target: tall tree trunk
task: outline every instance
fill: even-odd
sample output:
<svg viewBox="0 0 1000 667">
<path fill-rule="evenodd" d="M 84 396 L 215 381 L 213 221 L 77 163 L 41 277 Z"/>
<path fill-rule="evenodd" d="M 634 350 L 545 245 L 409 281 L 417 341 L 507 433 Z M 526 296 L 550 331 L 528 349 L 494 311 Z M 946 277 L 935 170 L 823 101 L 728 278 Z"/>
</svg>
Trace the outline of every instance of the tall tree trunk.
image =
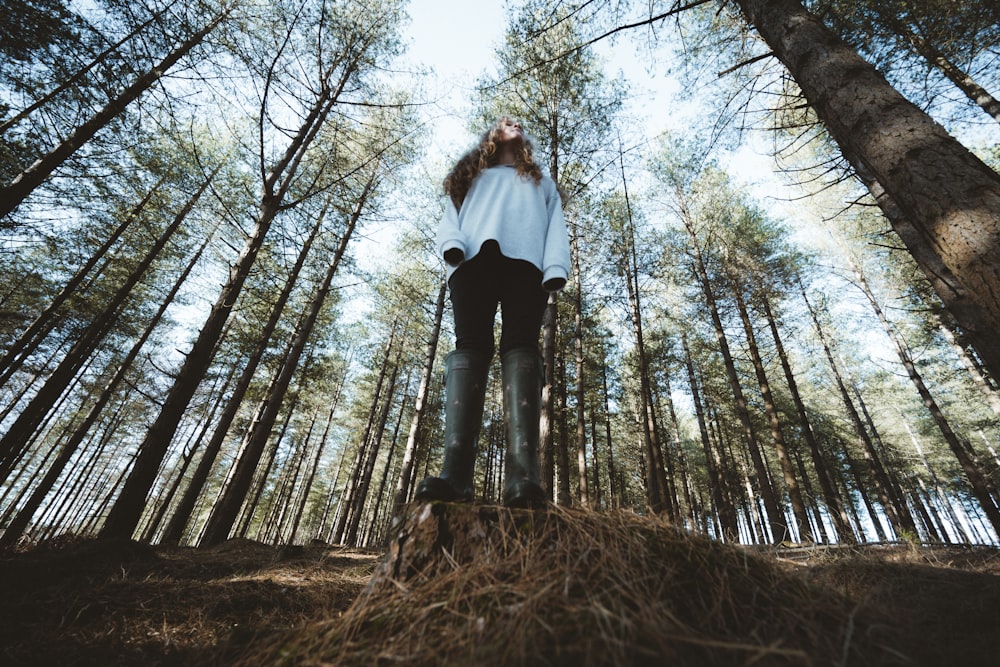
<svg viewBox="0 0 1000 667">
<path fill-rule="evenodd" d="M 57 311 L 77 290 L 101 260 L 106 258 L 110 249 L 138 217 L 153 196 L 166 179 L 163 177 L 153 186 L 105 241 L 63 287 L 52 301 L 18 337 L 15 341 L 8 345 L 0 360 L 0 385 L 4 384 L 22 365 L 25 360 L 34 352 L 45 337 L 58 324 Z"/>
<path fill-rule="evenodd" d="M 1000 418 L 1000 393 L 997 388 L 990 384 L 979 365 L 973 360 L 965 347 L 960 344 L 951 327 L 942 322 L 939 328 L 944 338 L 955 352 L 976 387 L 997 418 Z"/>
<path fill-rule="evenodd" d="M 343 64 L 338 57 L 322 78 L 323 83 L 297 131 L 292 137 L 284 153 L 264 175 L 260 204 L 255 224 L 229 273 L 228 278 L 173 383 L 159 414 L 141 444 L 135 465 L 109 515 L 101 532 L 102 537 L 131 538 L 157 473 L 180 421 L 201 380 L 212 362 L 222 331 L 266 236 L 295 178 L 301 164 L 358 65 L 361 54 L 356 54 Z M 326 85 L 336 66 L 344 67 L 334 87 Z M 263 123 L 266 110 L 262 110 L 259 122 Z"/>
<path fill-rule="evenodd" d="M 978 501 L 997 535 L 1000 535 L 1000 510 L 993 496 L 986 479 L 953 430 L 916 367 L 905 343 L 888 321 L 859 266 L 854 265 L 853 269 L 860 287 L 868 299 L 880 322 L 895 347 L 898 356 L 910 379 L 935 422 L 943 437 L 958 460 Z"/>
<path fill-rule="evenodd" d="M 130 32 L 99 54 L 87 64 L 77 70 L 43 96 L 14 115 L 0 123 L 0 136 L 26 118 L 32 113 L 51 101 L 81 80 L 85 75 L 99 64 L 106 63 L 110 55 L 114 53 L 127 42 L 138 36 L 153 23 L 162 20 L 168 10 L 180 1 L 173 0 L 159 12 L 153 14 L 144 22 L 135 26 Z"/>
<path fill-rule="evenodd" d="M 829 468 L 821 450 L 801 396 L 778 330 L 769 299 L 765 293 L 762 297 L 762 305 L 786 380 L 800 423 L 801 432 L 809 447 L 811 459 L 830 515 L 833 521 L 841 541 L 850 544 L 857 543 L 841 497 L 834 485 Z"/>
<path fill-rule="evenodd" d="M 63 445 L 58 456 L 19 513 L 7 527 L 0 541 L 0 548 L 14 544 L 28 525 L 32 517 L 79 448 L 120 385 L 124 380 L 133 363 L 179 291 L 181 287 L 197 263 L 212 237 L 211 233 L 182 272 L 143 332 L 120 363 L 118 367 L 71 436 Z"/>
<path fill-rule="evenodd" d="M 621 252 L 619 267 L 626 284 L 629 307 L 629 316 L 635 340 L 639 386 L 639 414 L 646 468 L 647 503 L 653 512 L 669 511 L 670 505 L 667 489 L 666 475 L 662 465 L 662 452 L 658 452 L 660 446 L 657 438 L 653 405 L 651 380 L 642 322 L 642 308 L 640 299 L 634 223 L 628 193 L 623 161 L 621 161 L 622 179 L 625 195 L 626 215 L 623 222 Z"/>
<path fill-rule="evenodd" d="M 796 0 L 736 0 L 747 19 L 789 71 L 813 109 L 850 161 L 863 165 L 919 233 L 901 236 L 916 261 L 929 273 L 935 268 L 923 260 L 927 253 L 935 254 L 961 285 L 977 308 L 953 313 L 962 328 L 983 337 L 1000 336 L 1000 176 L 958 142 L 924 112 L 903 97 L 877 71 Z M 982 355 L 993 377 L 1000 377 L 1000 359 Z"/>
<path fill-rule="evenodd" d="M 231 484 L 213 512 L 202 540 L 202 544 L 216 544 L 226 539 L 244 501 L 265 446 L 278 417 L 287 392 L 329 292 L 340 261 L 375 183 L 375 169 L 359 198 L 343 236 L 334 259 L 329 266 L 305 313 L 293 339 L 291 348 L 282 362 L 278 375 L 269 390 L 264 411 L 258 423 L 254 425 L 248 444 L 239 461 Z"/>
<path fill-rule="evenodd" d="M 395 498 L 393 506 L 393 515 L 397 514 L 410 497 L 410 481 L 419 439 L 421 433 L 439 340 L 447 292 L 447 281 L 443 274 L 440 283 L 430 335 L 427 343 L 423 365 L 401 466 L 395 489 Z"/>
<path fill-rule="evenodd" d="M 739 536 L 738 519 L 729 491 L 729 486 L 726 481 L 720 456 L 711 441 L 700 391 L 686 334 L 682 334 L 682 344 L 688 376 L 689 387 L 691 391 L 709 476 L 710 489 L 722 529 L 721 536 L 726 542 L 737 542 Z"/>
<path fill-rule="evenodd" d="M 584 362 L 585 356 L 584 347 L 582 281 L 577 234 L 573 234 L 571 241 L 573 276 L 574 340 L 576 384 L 575 398 L 576 402 L 576 442 L 578 477 L 578 499 L 580 506 L 586 508 L 590 506 L 591 501 L 588 487 L 586 445 L 585 392 Z"/>
<path fill-rule="evenodd" d="M 967 287 L 956 277 L 930 245 L 924 243 L 920 231 L 910 220 L 861 161 L 845 152 L 845 157 L 851 162 L 858 177 L 867 187 L 900 238 L 951 316 L 962 328 L 963 337 L 973 347 L 993 377 L 1000 377 L 1000 339 L 995 331 L 968 328 L 968 322 L 981 317 L 981 308 Z"/>
<path fill-rule="evenodd" d="M 167 71 L 196 46 L 221 22 L 237 4 L 232 3 L 213 18 L 200 30 L 188 38 L 157 64 L 141 75 L 129 86 L 97 113 L 78 127 L 64 140 L 50 152 L 36 161 L 0 190 L 0 219 L 9 214 L 56 169 L 113 119 L 124 111 L 128 105 L 156 83 Z"/>
<path fill-rule="evenodd" d="M 727 379 L 734 396 L 735 407 L 740 420 L 745 441 L 751 458 L 770 527 L 771 539 L 775 544 L 787 538 L 788 529 L 784 515 L 779 506 L 751 423 L 747 402 L 742 389 L 719 312 L 715 296 L 692 222 L 682 203 L 681 219 L 689 236 L 694 257 L 693 268 L 697 282 L 701 288 L 715 330 L 716 338 L 726 371 Z"/>
<path fill-rule="evenodd" d="M 565 355 L 561 349 L 555 359 L 557 370 L 557 383 L 554 388 L 555 394 L 555 415 L 559 425 L 558 434 L 558 440 L 555 444 L 557 488 L 556 493 L 556 504 L 567 507 L 572 505 L 572 496 L 570 488 L 569 441 L 566 414 L 566 364 Z"/>
<path fill-rule="evenodd" d="M 912 29 L 881 4 L 875 4 L 874 7 L 880 16 L 893 31 L 908 42 L 917 54 L 923 57 L 932 68 L 936 69 L 964 93 L 970 100 L 981 108 L 996 121 L 1000 122 L 1000 102 L 955 63 L 944 55 L 934 44 Z"/>
<path fill-rule="evenodd" d="M 287 541 L 293 544 L 302 521 L 318 468 L 327 443 L 329 430 L 332 425 L 336 402 L 334 402 L 327 414 L 323 432 L 315 448 L 315 452 L 310 463 L 309 470 L 305 481 L 302 485 L 299 502 L 295 506 L 292 525 L 289 531 Z M 307 445 L 310 440 L 306 439 Z"/>
<path fill-rule="evenodd" d="M 209 175 L 131 272 L 125 282 L 115 293 L 98 316 L 84 329 L 57 368 L 18 416 L 0 441 L 0 481 L 5 480 L 12 470 L 36 430 L 42 423 L 46 415 L 64 392 L 85 362 L 116 323 L 119 311 L 137 284 L 181 225 L 218 172 L 218 168 Z"/>
<path fill-rule="evenodd" d="M 796 522 L 796 531 L 801 540 L 812 542 L 816 541 L 812 533 L 798 481 L 796 478 L 768 378 L 764 367 L 747 307 L 740 286 L 734 283 L 733 290 L 739 314 L 743 325 L 751 360 L 758 382 L 773 441 Z"/>
<path fill-rule="evenodd" d="M 904 531 L 916 535 L 916 528 L 911 515 L 904 501 L 893 492 L 893 486 L 881 462 L 880 458 L 849 394 L 845 383 L 816 312 L 809 301 L 803 286 L 800 291 L 814 323 L 817 334 L 833 373 L 838 389 L 863 453 L 872 471 L 876 489 L 888 518 L 897 535 L 901 535 Z M 858 477 L 859 491 L 863 488 L 862 481 Z M 872 520 L 877 523 L 878 519 L 873 513 Z"/>
<path fill-rule="evenodd" d="M 390 366 L 389 362 L 394 344 L 397 322 L 394 326 L 386 343 L 379 369 L 378 378 L 373 393 L 365 428 L 359 440 L 357 453 L 351 475 L 340 500 L 336 525 L 333 538 L 335 543 L 345 544 L 344 535 L 350 520 L 350 514 L 355 506 L 364 470 L 373 441 L 372 435 L 380 403 L 383 399 L 383 393 L 382 388 L 390 371 Z"/>
<path fill-rule="evenodd" d="M 607 462 L 609 482 L 608 490 L 609 502 L 610 507 L 613 508 L 620 506 L 620 501 L 617 482 L 613 442 L 612 438 L 611 425 L 610 398 L 608 389 L 607 374 L 607 369 L 606 365 L 602 365 L 602 393 L 604 401 L 604 414 L 605 436 L 607 447 Z"/>
<path fill-rule="evenodd" d="M 670 417 L 671 429 L 673 436 L 673 448 L 676 453 L 678 465 L 678 475 L 682 486 L 683 494 L 689 517 L 694 521 L 694 517 L 691 513 L 694 507 L 689 476 L 681 438 L 681 429 L 672 397 L 671 384 L 669 380 L 669 375 L 665 375 L 665 389 L 663 393 Z M 675 520 L 679 525 L 682 521 L 680 510 L 680 503 L 675 491 L 673 499 L 675 510 Z M 677 478 L 671 470 L 670 479 Z"/>
<path fill-rule="evenodd" d="M 216 424 L 211 438 L 203 450 L 198 466 L 164 532 L 162 542 L 166 544 L 178 544 L 219 453 L 262 359 L 268 348 L 273 334 L 279 323 L 285 307 L 324 220 L 330 204 L 329 200 L 318 216 L 317 222 L 306 239 L 260 333 L 255 347 L 243 364 L 240 376 L 231 390 L 226 404 Z M 349 224 L 348 229 L 342 236 L 340 246 L 334 260 L 336 265 L 353 230 L 353 224 Z"/>
<path fill-rule="evenodd" d="M 385 429 L 395 396 L 397 390 L 400 362 L 402 355 L 402 346 L 400 346 L 392 363 L 388 387 L 382 401 L 383 405 L 377 422 L 371 435 L 372 443 L 368 451 L 368 455 L 354 496 L 344 542 L 350 545 L 358 545 L 358 534 L 369 493 L 372 477 L 381 448 Z"/>
<path fill-rule="evenodd" d="M 558 316 L 557 296 L 554 292 L 549 294 L 542 325 L 542 350 L 544 380 L 541 393 L 539 440 L 539 461 L 542 485 L 548 493 L 550 502 L 558 498 L 555 486 L 555 443 L 554 439 L 555 401 L 553 393 L 556 374 L 555 369 L 556 328 Z"/>
</svg>

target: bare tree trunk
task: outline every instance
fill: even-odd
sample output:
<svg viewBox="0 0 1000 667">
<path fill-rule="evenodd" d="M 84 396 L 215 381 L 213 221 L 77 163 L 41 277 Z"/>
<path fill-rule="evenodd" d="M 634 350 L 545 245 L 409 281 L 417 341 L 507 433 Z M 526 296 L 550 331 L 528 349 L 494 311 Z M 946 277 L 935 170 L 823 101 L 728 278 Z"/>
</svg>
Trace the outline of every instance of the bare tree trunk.
<svg viewBox="0 0 1000 667">
<path fill-rule="evenodd" d="M 28 525 L 32 517 L 82 443 L 121 383 L 153 331 L 160 322 L 167 309 L 172 303 L 184 282 L 197 263 L 212 237 L 209 235 L 180 275 L 143 332 L 120 363 L 116 371 L 89 409 L 87 414 L 61 449 L 60 453 L 19 513 L 7 527 L 0 541 L 0 548 L 14 544 Z"/>
<path fill-rule="evenodd" d="M 823 496 L 841 541 L 851 544 L 856 543 L 854 533 L 844 508 L 842 499 L 834 486 L 826 460 L 822 453 L 810 420 L 808 416 L 778 330 L 768 297 L 763 294 L 762 304 L 775 344 L 778 355 L 800 423 L 801 431 L 809 447 L 810 453 Z"/>
<path fill-rule="evenodd" d="M 314 295 L 293 339 L 291 348 L 283 361 L 279 372 L 269 391 L 266 407 L 257 424 L 255 424 L 246 449 L 240 459 L 232 482 L 225 495 L 217 504 L 202 539 L 203 544 L 211 545 L 224 540 L 230 531 L 252 481 L 254 471 L 280 412 L 284 399 L 329 292 L 341 258 L 374 184 L 376 171 L 374 170 L 359 198 L 334 258 L 329 266 L 322 282 Z"/>
<path fill-rule="evenodd" d="M 541 355 L 544 361 L 544 379 L 541 396 L 539 452 L 539 461 L 542 485 L 549 494 L 549 500 L 555 501 L 557 496 L 555 486 L 555 450 L 554 437 L 555 405 L 554 399 L 556 327 L 558 312 L 556 292 L 549 295 L 543 318 Z"/>
<path fill-rule="evenodd" d="M 906 40 L 917 53 L 961 90 L 970 100 L 981 108 L 996 121 L 1000 123 L 1000 102 L 955 63 L 948 58 L 932 43 L 913 30 L 880 4 L 873 5 L 881 17 L 895 33 Z"/>
<path fill-rule="evenodd" d="M 899 234 L 915 259 L 928 273 L 936 267 L 924 261 L 928 252 L 950 271 L 977 308 L 952 313 L 963 329 L 983 338 L 1000 334 L 1000 176 L 959 143 L 925 113 L 898 93 L 877 71 L 796 0 L 736 0 L 747 19 L 789 71 L 810 104 L 849 160 L 865 167 L 918 232 L 911 235 Z M 983 353 L 984 361 L 994 377 L 1000 377 L 1000 359 Z"/>
<path fill-rule="evenodd" d="M 371 435 L 372 443 L 353 499 L 353 503 L 346 531 L 345 543 L 351 545 L 357 545 L 359 528 L 361 524 L 366 503 L 368 499 L 372 477 L 379 453 L 382 447 L 383 436 L 397 388 L 400 362 L 402 353 L 401 345 L 392 364 L 388 388 L 382 400 L 383 405 L 376 425 Z"/>
<path fill-rule="evenodd" d="M 131 272 L 123 285 L 116 291 L 102 311 L 83 331 L 56 369 L 26 407 L 21 412 L 0 441 L 0 480 L 6 479 L 22 454 L 34 432 L 42 423 L 46 415 L 73 380 L 77 373 L 102 340 L 115 325 L 120 309 L 142 277 L 181 225 L 218 172 L 217 168 L 200 186 Z"/>
<path fill-rule="evenodd" d="M 447 292 L 447 280 L 442 274 L 431 330 L 426 349 L 423 366 L 400 470 L 396 485 L 393 515 L 398 514 L 403 505 L 408 501 L 410 492 L 410 480 L 427 402 L 439 340 Z"/>
<path fill-rule="evenodd" d="M 379 522 L 388 479 L 392 468 L 402 423 L 408 398 L 406 394 L 406 388 L 412 383 L 409 374 L 403 383 L 403 393 L 401 397 L 398 414 L 394 428 L 378 488 L 374 495 L 374 506 L 370 514 L 368 526 L 360 543 L 370 546 L 379 542 L 380 535 L 383 523 Z"/>
<path fill-rule="evenodd" d="M 796 523 L 796 531 L 802 541 L 814 542 L 815 538 L 812 533 L 801 492 L 788 451 L 777 410 L 757 343 L 750 317 L 739 286 L 735 284 L 733 291 L 747 340 L 748 349 L 760 389 L 765 413 L 768 419 L 772 437 Z"/>
<path fill-rule="evenodd" d="M 0 362 L 0 385 L 4 384 L 22 365 L 25 360 L 34 352 L 45 337 L 58 322 L 57 311 L 76 291 L 98 263 L 107 256 L 110 249 L 136 219 L 165 180 L 165 176 L 151 188 L 120 225 L 116 228 L 105 242 L 76 272 L 50 303 L 4 352 Z"/>
<path fill-rule="evenodd" d="M 578 477 L 578 499 L 580 506 L 586 508 L 590 506 L 591 501 L 588 487 L 586 445 L 585 388 L 584 365 L 585 354 L 584 349 L 582 281 L 577 235 L 573 234 L 571 241 L 574 289 L 573 293 L 576 390 L 576 442 Z"/>
<path fill-rule="evenodd" d="M 112 100 L 101 110 L 78 127 L 73 133 L 47 154 L 39 159 L 13 179 L 10 184 L 0 189 L 0 219 L 11 212 L 54 171 L 114 118 L 123 112 L 128 105 L 156 83 L 167 71 L 196 46 L 221 22 L 236 5 L 234 2 L 213 18 L 201 29 L 168 54 L 164 59 L 141 75 L 117 97 Z"/>
<path fill-rule="evenodd" d="M 668 408 L 673 436 L 673 448 L 676 452 L 678 464 L 678 472 L 689 517 L 694 520 L 692 513 L 694 507 L 686 461 L 682 445 L 681 430 L 674 403 L 671 397 L 672 392 L 668 374 L 665 383 L 664 399 Z M 675 520 L 679 525 L 682 520 L 680 509 L 680 503 L 675 490 L 673 499 L 675 510 Z M 674 471 L 671 471 L 670 478 L 675 479 Z"/>
<path fill-rule="evenodd" d="M 996 416 L 1000 419 L 1000 394 L 995 387 L 991 385 L 980 367 L 970 356 L 969 352 L 960 344 L 951 328 L 942 322 L 939 329 L 945 339 L 953 349 L 975 385 Z"/>
<path fill-rule="evenodd" d="M 813 320 L 820 341 L 832 370 L 836 383 L 862 451 L 872 470 L 876 489 L 891 525 L 898 535 L 906 531 L 916 535 L 916 528 L 911 515 L 904 501 L 893 493 L 893 487 L 851 398 L 817 315 L 809 301 L 803 287 L 801 293 Z M 869 511 L 873 514 L 872 519 L 877 525 L 877 518 L 869 506 Z M 860 491 L 863 487 L 859 476 L 858 481 Z"/>
<path fill-rule="evenodd" d="M 397 323 L 395 323 L 388 340 L 380 363 L 378 379 L 373 393 L 366 425 L 359 441 L 357 454 L 351 475 L 340 500 L 336 525 L 332 539 L 336 543 L 344 543 L 344 535 L 350 519 L 350 514 L 356 504 L 356 500 L 368 454 L 372 441 L 372 434 L 379 404 L 382 399 L 382 389 L 389 371 L 389 361 L 393 347 Z"/>
<path fill-rule="evenodd" d="M 865 166 L 845 151 L 845 156 L 853 165 L 857 176 L 865 184 L 898 235 L 951 316 L 962 328 L 963 337 L 975 350 L 994 378 L 1000 377 L 1000 337 L 993 331 L 968 328 L 968 322 L 981 318 L 981 308 L 966 286 L 962 284 L 929 245 L 923 242 L 920 230 L 915 226 Z"/>
<path fill-rule="evenodd" d="M 608 491 L 610 507 L 615 508 L 621 505 L 617 484 L 616 470 L 613 443 L 611 431 L 610 399 L 607 380 L 607 370 L 606 366 L 602 366 L 602 393 L 604 400 L 604 416 L 605 436 L 607 444 L 607 460 L 609 483 Z"/>
<path fill-rule="evenodd" d="M 986 479 L 953 430 L 936 401 L 933 397 L 916 367 L 905 343 L 895 331 L 888 321 L 860 268 L 856 264 L 853 269 L 860 286 L 896 349 L 900 361 L 926 407 L 934 419 L 943 437 L 958 460 L 978 501 L 996 533 L 1000 536 L 1000 510 Z"/>
<path fill-rule="evenodd" d="M 735 365 L 718 309 L 716 299 L 692 223 L 686 210 L 682 204 L 681 218 L 690 238 L 695 262 L 693 268 L 696 278 L 704 296 L 716 335 L 719 350 L 722 355 L 728 381 L 734 396 L 736 410 L 742 426 L 744 437 L 754 468 L 759 490 L 766 510 L 772 540 L 775 544 L 786 538 L 788 531 L 784 515 L 777 502 L 761 452 L 751 422 L 746 399 L 739 381 Z"/>
<path fill-rule="evenodd" d="M 723 466 L 719 453 L 712 445 L 698 383 L 686 334 L 682 334 L 682 343 L 688 375 L 689 387 L 691 391 L 709 475 L 710 490 L 722 528 L 721 537 L 728 542 L 738 541 L 738 520 L 723 470 Z"/>
<path fill-rule="evenodd" d="M 320 213 L 316 223 L 305 241 L 260 333 L 255 347 L 243 364 L 240 376 L 230 392 L 227 402 L 215 426 L 212 437 L 204 449 L 195 472 L 170 520 L 161 541 L 166 544 L 178 544 L 223 444 L 261 361 L 269 346 L 271 337 L 277 327 L 289 298 L 321 227 L 329 206 L 329 201 Z M 341 248 L 350 236 L 351 227 L 342 237 Z M 334 262 L 339 261 L 340 254 L 339 250 Z"/>
<path fill-rule="evenodd" d="M 319 133 L 358 64 L 360 54 L 346 63 L 335 86 L 324 85 L 333 70 L 322 77 L 324 83 L 284 153 L 264 176 L 258 215 L 254 226 L 230 271 L 229 276 L 173 383 L 159 414 L 143 440 L 136 463 L 109 515 L 101 533 L 103 537 L 131 538 L 148 494 L 182 416 L 213 359 L 222 331 L 266 236 L 309 148 Z M 265 109 L 259 122 L 264 122 Z"/>
<path fill-rule="evenodd" d="M 625 191 L 626 214 L 622 231 L 621 256 L 619 266 L 626 284 L 629 303 L 629 314 L 635 340 L 639 380 L 641 428 L 646 465 L 646 479 L 647 503 L 653 512 L 669 511 L 670 507 L 665 470 L 662 465 L 662 453 L 657 438 L 655 420 L 652 409 L 653 404 L 651 380 L 642 322 L 642 312 L 639 289 L 634 223 L 627 190 L 627 182 L 622 161 L 622 180 Z"/>
<path fill-rule="evenodd" d="M 557 484 L 556 503 L 562 506 L 572 506 L 569 473 L 569 453 L 568 432 L 566 414 L 566 382 L 565 355 L 559 352 L 556 356 L 555 362 L 557 366 L 557 384 L 555 388 L 556 399 L 555 414 L 560 425 L 558 441 L 555 445 L 557 476 Z"/>
</svg>

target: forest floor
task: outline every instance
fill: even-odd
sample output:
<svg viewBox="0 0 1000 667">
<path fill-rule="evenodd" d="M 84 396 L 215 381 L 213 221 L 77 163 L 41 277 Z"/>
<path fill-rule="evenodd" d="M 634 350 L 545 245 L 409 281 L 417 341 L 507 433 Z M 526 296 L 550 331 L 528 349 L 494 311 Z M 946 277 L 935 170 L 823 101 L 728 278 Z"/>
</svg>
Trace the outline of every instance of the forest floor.
<svg viewBox="0 0 1000 667">
<path fill-rule="evenodd" d="M 320 544 L 303 547 L 274 547 L 246 540 L 234 540 L 209 549 L 152 547 L 133 542 L 64 538 L 14 553 L 0 554 L 0 665 L 228 665 L 256 645 L 280 642 L 281 636 L 320 623 L 335 624 L 366 586 L 383 554 Z M 998 665 L 1000 653 L 1000 550 L 994 548 L 898 544 L 849 547 L 745 548 L 782 570 L 891 619 L 911 665 Z M 757 664 L 799 664 L 765 660 Z"/>
</svg>

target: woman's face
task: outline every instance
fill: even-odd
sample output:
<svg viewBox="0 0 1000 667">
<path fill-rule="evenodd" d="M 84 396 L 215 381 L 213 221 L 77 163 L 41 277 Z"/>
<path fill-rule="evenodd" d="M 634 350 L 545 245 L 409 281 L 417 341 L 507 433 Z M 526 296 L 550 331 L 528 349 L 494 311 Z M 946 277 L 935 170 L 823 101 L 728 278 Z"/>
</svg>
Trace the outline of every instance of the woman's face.
<svg viewBox="0 0 1000 667">
<path fill-rule="evenodd" d="M 498 129 L 496 141 L 502 144 L 512 141 L 523 142 L 524 137 L 522 127 L 520 123 L 510 118 L 505 118 L 500 121 Z"/>
</svg>

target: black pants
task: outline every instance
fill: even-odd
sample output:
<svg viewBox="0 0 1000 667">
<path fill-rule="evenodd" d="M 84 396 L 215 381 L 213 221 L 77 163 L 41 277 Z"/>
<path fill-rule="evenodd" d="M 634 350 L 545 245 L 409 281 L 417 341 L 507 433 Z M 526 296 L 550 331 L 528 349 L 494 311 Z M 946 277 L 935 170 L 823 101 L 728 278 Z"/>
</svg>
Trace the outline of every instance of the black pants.
<svg viewBox="0 0 1000 667">
<path fill-rule="evenodd" d="M 455 325 L 456 349 L 478 350 L 492 357 L 494 349 L 494 323 L 498 304 L 501 308 L 502 330 L 499 348 L 501 355 L 512 349 L 527 347 L 537 350 L 540 328 L 549 293 L 542 287 L 542 272 L 530 262 L 508 258 L 502 255 L 497 244 L 488 241 L 476 256 L 459 267 L 452 275 L 449 284 Z"/>
</svg>

